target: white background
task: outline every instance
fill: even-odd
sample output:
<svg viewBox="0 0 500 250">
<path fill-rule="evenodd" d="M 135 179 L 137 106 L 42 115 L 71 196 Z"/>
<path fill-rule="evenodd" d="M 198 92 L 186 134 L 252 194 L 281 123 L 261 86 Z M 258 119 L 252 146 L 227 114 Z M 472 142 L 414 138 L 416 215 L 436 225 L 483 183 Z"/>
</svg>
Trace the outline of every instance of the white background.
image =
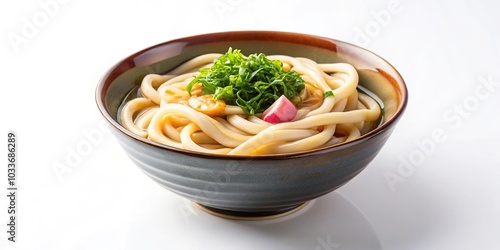
<svg viewBox="0 0 500 250">
<path fill-rule="evenodd" d="M 0 249 L 500 249 L 500 28 L 499 1 L 402 1 L 392 0 L 370 1 L 247 1 L 239 0 L 177 1 L 130 0 L 120 1 L 39 0 L 35 1 L 3 1 L 0 5 L 1 119 L 0 188 L 5 191 L 0 192 Z M 143 48 L 175 38 L 209 32 L 247 29 L 292 31 L 329 37 L 360 45 L 384 57 L 398 69 L 406 81 L 410 94 L 408 108 L 389 141 L 374 161 L 357 177 L 340 189 L 310 203 L 306 209 L 283 219 L 260 222 L 243 222 L 226 220 L 211 216 L 193 208 L 189 202 L 165 190 L 142 174 L 126 156 L 105 126 L 95 104 L 94 93 L 97 82 L 106 70 L 121 59 Z M 7 240 L 7 131 L 15 131 L 18 137 L 17 208 L 17 227 L 16 244 Z"/>
</svg>

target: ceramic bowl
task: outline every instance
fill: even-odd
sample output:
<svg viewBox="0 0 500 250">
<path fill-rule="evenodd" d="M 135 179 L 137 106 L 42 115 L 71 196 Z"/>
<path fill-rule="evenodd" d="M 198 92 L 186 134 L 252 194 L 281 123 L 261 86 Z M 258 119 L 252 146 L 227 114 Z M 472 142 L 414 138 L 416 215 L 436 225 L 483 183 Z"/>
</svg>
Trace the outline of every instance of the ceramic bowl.
<svg viewBox="0 0 500 250">
<path fill-rule="evenodd" d="M 147 176 L 165 188 L 196 203 L 212 212 L 240 218 L 270 216 L 293 210 L 307 202 L 333 191 L 348 182 L 358 174 L 374 159 L 386 142 L 404 112 L 408 98 L 407 88 L 402 77 L 393 66 L 381 57 L 367 50 L 348 43 L 329 38 L 297 33 L 266 31 L 236 31 L 205 34 L 176 39 L 152 46 L 133 54 L 122 60 L 108 70 L 97 85 L 96 92 L 96 100 L 99 110 L 110 125 L 112 132 L 128 156 Z M 361 85 L 377 95 L 382 103 L 384 111 L 383 123 L 377 128 L 355 140 L 321 149 L 290 154 L 251 157 L 241 156 L 214 155 L 194 152 L 162 145 L 140 137 L 130 132 L 117 122 L 117 113 L 120 105 L 127 94 L 138 85 L 146 74 L 153 73 L 160 74 L 165 73 L 191 58 L 206 53 L 225 53 L 229 47 L 241 49 L 244 54 L 263 52 L 268 55 L 279 54 L 309 58 L 319 62 L 347 62 L 355 66 L 359 73 Z"/>
</svg>

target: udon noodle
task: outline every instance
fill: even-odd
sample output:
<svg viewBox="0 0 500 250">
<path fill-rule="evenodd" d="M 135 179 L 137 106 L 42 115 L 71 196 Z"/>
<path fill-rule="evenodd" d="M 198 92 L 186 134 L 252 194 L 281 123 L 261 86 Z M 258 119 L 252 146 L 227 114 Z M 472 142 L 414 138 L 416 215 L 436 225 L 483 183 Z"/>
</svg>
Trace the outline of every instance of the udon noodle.
<svg viewBox="0 0 500 250">
<path fill-rule="evenodd" d="M 274 124 L 269 123 L 260 118 L 260 114 L 248 115 L 238 106 L 225 105 L 217 115 L 206 114 L 198 111 L 186 104 L 192 94 L 202 105 L 204 97 L 199 89 L 193 88 L 190 96 L 185 87 L 199 74 L 199 69 L 209 67 L 222 54 L 204 54 L 188 61 L 164 75 L 148 74 L 143 78 L 138 96 L 126 102 L 119 111 L 119 121 L 125 128 L 138 135 L 159 143 L 183 149 L 207 153 L 235 155 L 264 155 L 300 152 L 324 147 L 352 140 L 368 132 L 378 125 L 381 113 L 381 109 L 378 103 L 368 95 L 358 90 L 358 73 L 352 65 L 345 63 L 317 63 L 311 59 L 279 55 L 268 56 L 269 59 L 281 61 L 285 69 L 295 70 L 304 81 L 305 87 L 300 94 L 300 102 L 296 104 L 298 111 L 292 121 Z M 325 98 L 324 93 L 332 90 L 333 96 Z"/>
</svg>

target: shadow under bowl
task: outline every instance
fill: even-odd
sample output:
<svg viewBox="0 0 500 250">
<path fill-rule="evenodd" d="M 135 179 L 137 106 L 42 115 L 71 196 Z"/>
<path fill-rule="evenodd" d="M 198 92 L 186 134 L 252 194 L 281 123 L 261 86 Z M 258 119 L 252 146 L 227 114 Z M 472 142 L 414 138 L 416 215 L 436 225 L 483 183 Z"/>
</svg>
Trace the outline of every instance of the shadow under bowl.
<svg viewBox="0 0 500 250">
<path fill-rule="evenodd" d="M 119 62 L 105 73 L 96 89 L 96 100 L 98 108 L 110 126 L 113 134 L 132 161 L 148 176 L 165 188 L 197 203 L 204 208 L 212 210 L 216 213 L 243 218 L 266 217 L 284 213 L 294 209 L 309 201 L 331 192 L 349 181 L 364 169 L 376 156 L 388 139 L 406 107 L 408 96 L 407 89 L 403 79 L 392 65 L 374 53 L 354 45 L 333 39 L 304 34 L 269 31 L 236 31 L 205 34 L 172 40 L 145 49 L 133 54 Z M 359 85 L 377 96 L 383 109 L 383 119 L 381 125 L 364 135 L 352 141 L 320 149 L 288 154 L 261 156 L 236 156 L 205 154 L 167 146 L 140 137 L 125 129 L 117 120 L 117 114 L 120 106 L 129 92 L 140 84 L 144 76 L 151 73 L 163 74 L 195 56 L 207 53 L 225 53 L 229 47 L 241 50 L 243 54 L 262 53 L 269 55 L 280 54 L 298 57 L 306 57 L 320 63 L 346 62 L 352 64 L 358 71 L 360 78 Z"/>
</svg>

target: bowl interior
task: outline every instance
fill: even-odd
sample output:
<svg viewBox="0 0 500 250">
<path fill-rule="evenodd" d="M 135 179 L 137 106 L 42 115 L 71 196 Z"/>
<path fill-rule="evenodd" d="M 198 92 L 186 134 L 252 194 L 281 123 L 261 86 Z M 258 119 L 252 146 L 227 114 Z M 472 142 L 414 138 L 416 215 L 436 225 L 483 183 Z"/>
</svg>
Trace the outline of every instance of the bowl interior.
<svg viewBox="0 0 500 250">
<path fill-rule="evenodd" d="M 108 121 L 124 133 L 137 139 L 148 141 L 135 135 L 124 128 L 116 121 L 119 108 L 127 94 L 141 83 L 143 77 L 149 73 L 164 74 L 186 61 L 196 56 L 207 53 L 225 53 L 230 47 L 234 49 L 241 49 L 243 54 L 262 53 L 269 55 L 281 54 L 298 57 L 306 57 L 320 63 L 328 63 L 345 62 L 354 65 L 358 71 L 360 78 L 360 85 L 372 92 L 379 98 L 384 111 L 383 124 L 366 135 L 375 133 L 383 129 L 386 124 L 395 121 L 405 108 L 407 100 L 407 91 L 403 79 L 394 67 L 377 55 L 360 47 L 337 40 L 309 35 L 283 32 L 259 31 L 241 31 L 206 34 L 178 39 L 156 45 L 138 52 L 121 61 L 108 71 L 102 79 L 98 86 L 96 96 L 99 108 Z"/>
</svg>

